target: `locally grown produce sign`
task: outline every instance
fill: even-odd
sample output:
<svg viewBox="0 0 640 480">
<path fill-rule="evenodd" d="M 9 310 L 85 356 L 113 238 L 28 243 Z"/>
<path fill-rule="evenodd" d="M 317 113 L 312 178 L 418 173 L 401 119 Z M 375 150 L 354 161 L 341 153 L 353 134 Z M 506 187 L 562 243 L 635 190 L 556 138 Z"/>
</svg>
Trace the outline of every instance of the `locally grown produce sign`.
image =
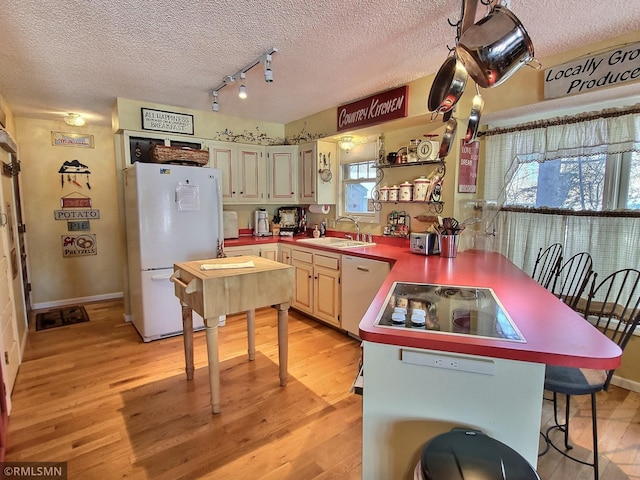
<svg viewBox="0 0 640 480">
<path fill-rule="evenodd" d="M 640 79 L 640 43 L 621 46 L 601 54 L 587 56 L 577 60 L 546 69 L 544 73 L 544 98 L 549 99 L 562 97 L 591 91 L 606 87 L 613 86 L 636 81 Z"/>
</svg>

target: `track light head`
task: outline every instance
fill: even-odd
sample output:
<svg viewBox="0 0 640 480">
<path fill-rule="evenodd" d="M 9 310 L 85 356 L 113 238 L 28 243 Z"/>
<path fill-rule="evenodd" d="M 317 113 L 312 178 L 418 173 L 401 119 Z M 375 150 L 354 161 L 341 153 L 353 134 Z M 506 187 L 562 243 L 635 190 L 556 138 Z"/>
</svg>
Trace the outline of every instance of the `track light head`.
<svg viewBox="0 0 640 480">
<path fill-rule="evenodd" d="M 265 82 L 270 83 L 274 82 L 273 81 L 273 72 L 271 66 L 271 54 L 267 54 L 265 57 L 264 68 L 264 72 Z"/>
<path fill-rule="evenodd" d="M 240 73 L 241 84 L 238 90 L 238 94 L 239 98 L 244 99 L 248 98 L 247 97 L 247 87 L 245 86 L 245 82 L 246 74 L 243 72 Z"/>
<path fill-rule="evenodd" d="M 211 108 L 213 112 L 219 112 L 219 105 L 217 100 L 218 94 L 218 92 L 213 90 L 212 95 L 213 98 Z"/>
</svg>

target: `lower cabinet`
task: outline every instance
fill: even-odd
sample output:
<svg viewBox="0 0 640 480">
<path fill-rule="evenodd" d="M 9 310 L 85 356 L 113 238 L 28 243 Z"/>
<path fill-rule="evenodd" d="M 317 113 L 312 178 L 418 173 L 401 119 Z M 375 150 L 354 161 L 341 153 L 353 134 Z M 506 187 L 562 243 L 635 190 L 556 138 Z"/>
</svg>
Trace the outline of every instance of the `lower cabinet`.
<svg viewBox="0 0 640 480">
<path fill-rule="evenodd" d="M 292 263 L 292 248 L 283 244 L 279 244 L 279 261 L 286 264 L 291 265 Z"/>
<path fill-rule="evenodd" d="M 227 257 L 233 257 L 250 255 L 253 256 L 259 256 L 270 260 L 277 261 L 278 251 L 278 244 L 276 243 L 269 244 L 253 245 L 241 246 L 225 247 L 224 251 Z"/>
<path fill-rule="evenodd" d="M 295 292 L 292 306 L 301 311 L 332 325 L 340 327 L 340 271 L 341 255 L 301 248 L 291 248 L 291 263 L 295 270 Z"/>
</svg>

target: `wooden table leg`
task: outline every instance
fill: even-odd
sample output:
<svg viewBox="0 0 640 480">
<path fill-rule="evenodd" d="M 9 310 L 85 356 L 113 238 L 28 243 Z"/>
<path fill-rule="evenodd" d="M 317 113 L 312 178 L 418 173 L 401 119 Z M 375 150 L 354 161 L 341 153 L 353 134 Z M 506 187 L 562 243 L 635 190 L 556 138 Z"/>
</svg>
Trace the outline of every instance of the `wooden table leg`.
<svg viewBox="0 0 640 480">
<path fill-rule="evenodd" d="M 250 361 L 253 361 L 255 358 L 255 310 L 252 309 L 246 312 L 247 318 L 247 325 L 248 347 L 248 356 Z"/>
<path fill-rule="evenodd" d="M 183 303 L 182 305 L 183 338 L 185 357 L 185 368 L 187 380 L 192 380 L 194 375 L 194 366 L 193 343 L 193 330 L 192 309 Z"/>
<path fill-rule="evenodd" d="M 220 381 L 219 362 L 218 339 L 218 324 L 219 320 L 217 316 L 216 317 L 205 319 L 206 338 L 208 359 L 210 389 L 211 395 L 211 402 L 212 412 L 215 414 L 221 412 L 220 397 Z"/>
<path fill-rule="evenodd" d="M 288 376 L 288 317 L 288 311 L 290 304 L 288 303 L 284 303 L 276 305 L 278 321 L 278 339 L 279 361 L 279 368 L 280 386 L 287 386 Z"/>
</svg>

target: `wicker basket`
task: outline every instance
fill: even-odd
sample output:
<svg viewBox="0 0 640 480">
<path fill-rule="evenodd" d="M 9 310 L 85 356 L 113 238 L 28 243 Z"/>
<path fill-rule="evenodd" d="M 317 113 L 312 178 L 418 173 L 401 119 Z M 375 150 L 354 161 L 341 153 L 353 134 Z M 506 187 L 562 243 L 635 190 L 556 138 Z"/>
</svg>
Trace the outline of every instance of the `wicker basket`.
<svg viewBox="0 0 640 480">
<path fill-rule="evenodd" d="M 206 150 L 193 149 L 184 147 L 177 147 L 157 145 L 152 145 L 150 152 L 151 163 L 177 163 L 205 165 L 209 162 L 209 152 Z"/>
</svg>

